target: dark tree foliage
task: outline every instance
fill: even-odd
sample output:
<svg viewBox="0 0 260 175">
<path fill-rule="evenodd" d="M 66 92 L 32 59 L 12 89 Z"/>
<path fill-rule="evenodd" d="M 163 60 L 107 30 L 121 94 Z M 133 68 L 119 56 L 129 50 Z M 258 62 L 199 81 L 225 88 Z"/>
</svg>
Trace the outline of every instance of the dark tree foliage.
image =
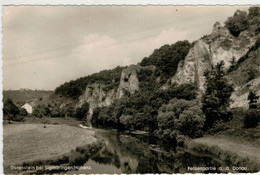
<svg viewBox="0 0 260 175">
<path fill-rule="evenodd" d="M 18 107 L 15 105 L 11 99 L 7 99 L 4 103 L 3 108 L 3 113 L 4 117 L 6 117 L 9 121 L 10 122 L 11 120 L 15 120 L 20 111 Z"/>
<path fill-rule="evenodd" d="M 256 78 L 256 74 L 254 70 L 253 69 L 249 69 L 251 70 L 248 70 L 248 82 Z"/>
<path fill-rule="evenodd" d="M 250 109 L 246 114 L 245 118 L 244 119 L 244 127 L 247 128 L 254 128 L 258 126 L 260 119 L 260 115 L 259 111 L 258 111 L 255 109 Z"/>
<path fill-rule="evenodd" d="M 184 85 L 170 87 L 169 89 L 165 90 L 149 90 L 148 86 L 142 90 L 134 94 L 129 97 L 124 97 L 119 100 L 117 100 L 109 107 L 96 108 L 93 113 L 91 123 L 92 121 L 93 126 L 97 126 L 107 128 L 116 128 L 122 130 L 127 129 L 133 130 L 137 130 L 135 129 L 150 131 L 148 132 L 153 133 L 157 128 L 157 119 L 158 111 L 162 104 L 166 104 L 173 98 L 190 100 L 195 99 L 196 95 L 196 89 L 193 85 L 187 84 L 182 84 Z"/>
<path fill-rule="evenodd" d="M 78 79 L 67 82 L 62 85 L 61 85 L 55 89 L 55 93 L 58 94 L 63 95 L 63 96 L 76 99 L 77 98 L 84 93 L 85 89 L 86 88 L 88 84 L 96 83 L 100 83 L 105 84 L 108 86 L 104 88 L 107 91 L 119 85 L 121 72 L 124 67 L 119 67 L 119 66 L 111 70 L 106 70 L 98 72 L 100 73 L 95 73 L 91 75 L 84 77 L 78 78 Z"/>
<path fill-rule="evenodd" d="M 81 120 L 82 120 L 86 119 L 89 109 L 89 105 L 86 101 L 82 106 L 77 108 L 75 112 L 75 115 L 74 116 Z"/>
<path fill-rule="evenodd" d="M 257 7 L 250 7 L 248 11 L 249 11 L 248 18 L 249 19 L 253 19 L 258 16 L 260 15 L 260 8 L 256 6 Z"/>
<path fill-rule="evenodd" d="M 258 7 L 250 7 L 248 11 L 249 11 L 247 18 L 248 18 L 249 26 L 251 29 L 252 30 L 256 32 L 257 35 L 259 33 L 260 25 L 260 19 L 259 21 L 260 15 L 260 8 Z"/>
<path fill-rule="evenodd" d="M 206 129 L 212 127 L 213 124 L 218 120 L 228 120 L 230 119 L 232 115 L 231 114 L 228 110 L 230 101 L 230 97 L 233 90 L 232 86 L 228 84 L 226 79 L 224 77 L 224 72 L 223 70 L 224 62 L 222 61 L 216 65 L 212 70 L 206 70 L 204 74 L 206 78 L 206 91 L 202 98 L 202 105 L 203 103 L 202 109 L 206 117 L 205 127 Z"/>
<path fill-rule="evenodd" d="M 236 58 L 234 57 L 232 57 L 232 60 L 230 62 L 230 66 L 228 70 L 228 72 L 232 72 L 234 69 L 235 71 L 235 68 L 237 63 L 236 62 Z"/>
<path fill-rule="evenodd" d="M 33 111 L 32 115 L 36 117 L 42 118 L 43 117 L 48 117 L 52 116 L 52 112 L 48 106 L 44 105 L 38 105 Z M 60 117 L 60 113 L 58 112 L 57 116 L 54 117 Z"/>
<path fill-rule="evenodd" d="M 256 43 L 249 49 L 247 53 L 238 60 L 236 66 L 236 70 L 238 68 L 240 64 L 249 58 L 250 58 L 250 54 L 253 54 L 251 53 L 256 52 L 256 55 L 258 53 L 257 50 L 259 49 L 260 45 L 260 38 L 258 39 L 257 39 Z"/>
<path fill-rule="evenodd" d="M 250 7 L 248 11 L 249 11 L 248 15 L 246 11 L 237 10 L 232 17 L 229 17 L 226 22 L 225 20 L 225 25 L 233 36 L 238 37 L 241 32 L 248 29 L 252 31 L 257 33 L 259 29 L 260 25 L 259 19 L 260 15 L 260 8 L 258 7 Z"/>
<path fill-rule="evenodd" d="M 137 73 L 137 77 L 139 81 L 139 86 L 142 91 L 151 91 L 155 88 L 156 84 L 156 80 L 155 80 L 156 78 L 155 71 L 154 71 L 150 69 L 145 68 L 143 69 L 139 69 L 141 70 Z"/>
<path fill-rule="evenodd" d="M 22 107 L 19 113 L 21 116 L 28 116 L 28 112 L 23 108 Z"/>
<path fill-rule="evenodd" d="M 157 137 L 164 141 L 169 143 L 176 144 L 177 141 L 178 143 L 178 138 L 181 134 L 182 135 L 188 136 L 194 138 L 202 135 L 202 129 L 204 125 L 205 119 L 205 117 L 202 111 L 198 105 L 198 102 L 194 100 L 174 99 L 172 99 L 167 105 L 165 104 L 159 109 L 159 113 L 157 117 L 158 124 L 158 128 L 155 133 L 156 133 Z"/>
<path fill-rule="evenodd" d="M 167 44 L 158 49 L 155 49 L 154 51 L 148 58 L 146 57 L 142 60 L 140 64 L 141 66 L 145 66 L 154 65 L 158 69 L 157 73 L 163 77 L 164 77 L 168 78 L 172 76 L 176 73 L 179 61 L 183 60 L 186 56 L 187 55 L 190 48 L 191 48 L 191 44 L 186 40 L 184 41 L 179 41 L 174 44 L 170 45 Z"/>
<path fill-rule="evenodd" d="M 249 109 L 257 109 L 257 101 L 259 98 L 259 96 L 257 96 L 256 92 L 252 91 L 250 91 L 248 96 L 249 104 Z"/>
<path fill-rule="evenodd" d="M 247 29 L 249 25 L 248 23 L 247 16 L 247 12 L 239 10 L 237 10 L 233 16 L 234 17 L 229 17 L 225 23 L 225 25 L 229 30 L 231 34 L 237 37 L 239 36 L 240 32 Z"/>
</svg>

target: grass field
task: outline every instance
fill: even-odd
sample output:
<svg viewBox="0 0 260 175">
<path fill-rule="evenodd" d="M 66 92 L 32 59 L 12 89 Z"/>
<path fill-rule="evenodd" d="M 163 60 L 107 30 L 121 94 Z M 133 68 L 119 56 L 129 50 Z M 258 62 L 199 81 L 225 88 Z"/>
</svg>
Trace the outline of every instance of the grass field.
<svg viewBox="0 0 260 175">
<path fill-rule="evenodd" d="M 60 125 L 53 125 L 49 124 L 45 129 L 42 124 L 8 124 L 3 126 L 3 144 L 4 142 L 3 149 L 4 168 L 13 165 L 20 165 L 24 162 L 29 162 L 35 160 L 44 160 L 60 156 L 66 153 L 70 152 L 70 150 L 74 149 L 78 146 L 80 146 L 92 143 L 96 141 L 96 139 L 94 136 L 95 132 L 77 127 L 69 126 L 64 124 Z"/>
</svg>

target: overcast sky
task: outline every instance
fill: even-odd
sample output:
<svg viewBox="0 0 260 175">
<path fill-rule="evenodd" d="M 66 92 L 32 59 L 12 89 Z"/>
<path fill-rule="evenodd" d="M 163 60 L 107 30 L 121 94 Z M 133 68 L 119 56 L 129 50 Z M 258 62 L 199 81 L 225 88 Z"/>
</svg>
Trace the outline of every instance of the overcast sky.
<svg viewBox="0 0 260 175">
<path fill-rule="evenodd" d="M 206 34 L 210 34 L 214 23 L 218 21 L 222 23 L 238 9 L 246 9 L 249 7 L 241 6 L 223 6 L 201 7 L 195 6 L 191 7 L 163 6 L 90 6 L 3 6 L 3 90 L 24 88 L 53 90 L 62 83 L 106 69 L 111 69 L 118 65 L 123 66 L 132 64 L 136 64 L 141 61 L 143 57 L 148 56 L 157 48 L 165 44 L 172 44 L 179 40 L 186 40 L 193 41 Z"/>
</svg>

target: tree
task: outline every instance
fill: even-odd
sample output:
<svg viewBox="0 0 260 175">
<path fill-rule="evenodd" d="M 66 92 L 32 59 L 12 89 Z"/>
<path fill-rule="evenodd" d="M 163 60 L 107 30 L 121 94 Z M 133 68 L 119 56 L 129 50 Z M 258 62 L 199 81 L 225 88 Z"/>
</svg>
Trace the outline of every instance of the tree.
<svg viewBox="0 0 260 175">
<path fill-rule="evenodd" d="M 256 92 L 253 92 L 252 89 L 249 93 L 248 97 L 249 103 L 249 109 L 256 109 L 257 107 L 257 101 L 259 98 L 260 97 L 256 95 Z"/>
<path fill-rule="evenodd" d="M 167 105 L 165 104 L 160 108 L 159 113 L 157 117 L 158 125 L 158 127 L 155 133 L 156 134 L 158 138 L 162 139 L 164 141 L 169 142 L 173 144 L 177 144 L 175 143 L 178 142 L 178 137 L 182 135 L 182 136 L 186 136 L 194 138 L 195 137 L 201 136 L 203 133 L 202 128 L 203 130 L 205 120 L 205 116 L 202 111 L 198 105 L 198 102 L 194 100 L 190 101 L 182 99 L 177 99 L 175 98 L 170 101 Z"/>
<path fill-rule="evenodd" d="M 236 58 L 234 57 L 231 58 L 233 59 L 229 62 L 231 63 L 229 68 L 228 71 L 229 72 L 231 72 L 235 69 L 236 65 Z"/>
<path fill-rule="evenodd" d="M 11 120 L 15 120 L 16 116 L 18 115 L 20 111 L 18 107 L 15 105 L 11 99 L 7 99 L 5 103 L 4 102 L 3 111 L 4 116 L 6 116 L 9 122 L 9 124 Z"/>
<path fill-rule="evenodd" d="M 179 117 L 178 121 L 177 119 L 176 121 L 176 125 L 177 129 L 182 133 L 180 134 L 186 135 L 192 138 L 202 136 L 203 132 L 202 130 L 204 126 L 205 118 L 205 116 L 202 111 L 198 106 L 193 106 L 195 107 L 192 107 L 183 111 Z"/>
<path fill-rule="evenodd" d="M 23 108 L 21 108 L 20 113 L 21 116 L 27 116 L 28 114 L 28 112 Z"/>
<path fill-rule="evenodd" d="M 258 126 L 260 120 L 260 116 L 259 111 L 258 111 L 255 109 L 249 109 L 249 111 L 247 111 L 247 112 L 244 119 L 244 127 L 247 128 L 254 128 Z"/>
<path fill-rule="evenodd" d="M 76 109 L 75 117 L 78 117 L 76 118 L 83 120 L 81 119 L 85 119 L 89 110 L 89 105 L 86 101 L 82 106 Z"/>
<path fill-rule="evenodd" d="M 166 79 L 167 79 L 175 74 L 177 70 L 178 64 L 179 62 L 185 58 L 188 53 L 190 48 L 191 48 L 191 44 L 186 40 L 184 41 L 179 41 L 171 45 L 166 44 L 158 49 L 155 49 L 153 53 L 147 58 L 146 57 L 142 60 L 140 64 L 141 66 L 145 66 L 154 65 L 158 69 L 157 72 L 161 74 L 162 78 L 161 80 Z"/>
<path fill-rule="evenodd" d="M 260 8 L 258 7 L 250 7 L 248 11 L 249 11 L 248 15 L 248 19 L 250 26 L 251 24 L 251 29 L 257 31 L 255 30 L 259 29 L 260 25 L 259 21 L 260 13 Z"/>
<path fill-rule="evenodd" d="M 248 15 L 248 19 L 253 19 L 255 17 L 259 17 L 260 15 L 260 8 L 258 7 L 250 7 L 248 11 L 249 11 Z"/>
<path fill-rule="evenodd" d="M 202 97 L 202 109 L 206 117 L 205 128 L 206 129 L 213 126 L 214 122 L 218 120 L 228 120 L 230 119 L 232 115 L 228 110 L 230 102 L 230 97 L 233 91 L 233 87 L 227 83 L 227 81 L 224 77 L 224 70 L 223 72 L 224 62 L 222 61 L 219 63 L 214 67 L 210 70 L 205 71 L 204 75 L 206 79 L 206 89 L 205 93 Z"/>
<path fill-rule="evenodd" d="M 229 17 L 225 23 L 225 25 L 228 29 L 232 35 L 238 37 L 240 33 L 241 32 L 247 29 L 249 25 L 248 22 L 247 16 L 247 12 L 245 11 L 237 10 L 232 17 Z"/>
</svg>

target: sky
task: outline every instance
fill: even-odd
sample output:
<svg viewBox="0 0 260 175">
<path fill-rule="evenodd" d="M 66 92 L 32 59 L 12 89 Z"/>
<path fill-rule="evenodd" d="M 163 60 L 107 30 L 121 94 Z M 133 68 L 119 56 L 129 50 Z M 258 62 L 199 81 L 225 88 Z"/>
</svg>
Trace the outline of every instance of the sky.
<svg viewBox="0 0 260 175">
<path fill-rule="evenodd" d="M 3 18 L 2 25 L 3 85 L 4 91 L 9 89 L 16 90 L 21 88 L 53 90 L 58 86 L 71 80 L 107 69 L 111 69 L 117 66 L 126 66 L 132 64 L 136 64 L 152 53 L 154 49 L 158 48 L 166 44 L 171 44 L 181 40 L 188 40 L 191 42 L 198 39 L 203 35 L 211 33 L 214 23 L 218 21 L 222 23 L 238 9 L 247 10 L 247 6 L 3 6 L 2 14 Z"/>
</svg>

